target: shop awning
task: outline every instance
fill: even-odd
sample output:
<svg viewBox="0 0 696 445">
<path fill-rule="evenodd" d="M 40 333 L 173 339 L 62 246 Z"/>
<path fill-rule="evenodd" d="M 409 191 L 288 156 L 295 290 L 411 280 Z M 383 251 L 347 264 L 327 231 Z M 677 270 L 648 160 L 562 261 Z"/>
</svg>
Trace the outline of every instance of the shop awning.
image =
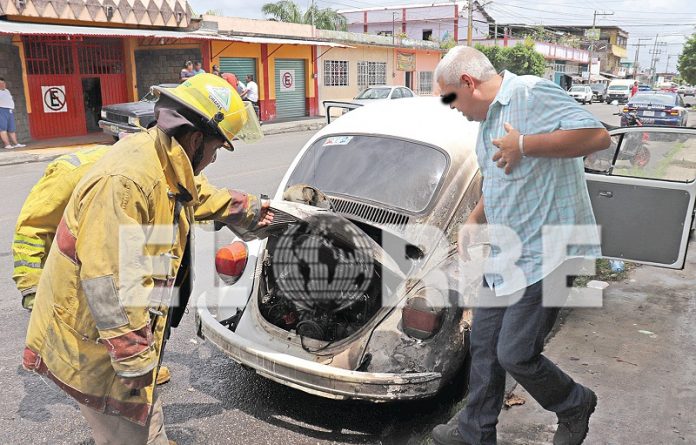
<svg viewBox="0 0 696 445">
<path fill-rule="evenodd" d="M 606 77 L 601 75 L 592 74 L 591 77 L 591 81 L 595 82 L 600 81 L 605 81 L 610 79 Z"/>
<path fill-rule="evenodd" d="M 210 40 L 238 42 L 268 44 L 299 45 L 316 45 L 345 48 L 351 48 L 350 46 L 326 41 L 296 39 L 277 37 L 261 37 L 222 35 L 215 33 L 194 31 L 190 32 L 123 28 L 89 27 L 31 23 L 0 21 L 0 34 L 39 35 L 59 35 L 105 37 L 139 37 L 169 39 L 187 39 Z"/>
<path fill-rule="evenodd" d="M 602 72 L 600 72 L 601 75 L 607 77 L 608 79 L 606 80 L 611 79 L 618 78 L 619 76 L 614 75 L 610 73 Z"/>
</svg>

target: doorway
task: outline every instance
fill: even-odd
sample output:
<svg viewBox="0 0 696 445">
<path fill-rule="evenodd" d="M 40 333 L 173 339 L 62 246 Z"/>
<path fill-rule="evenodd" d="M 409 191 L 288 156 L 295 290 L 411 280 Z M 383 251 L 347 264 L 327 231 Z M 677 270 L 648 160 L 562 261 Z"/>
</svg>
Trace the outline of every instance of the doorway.
<svg viewBox="0 0 696 445">
<path fill-rule="evenodd" d="M 413 90 L 413 72 L 405 72 L 405 86 L 410 89 Z"/>
<path fill-rule="evenodd" d="M 102 104 L 101 85 L 100 77 L 89 77 L 87 78 L 82 78 L 82 86 L 84 107 L 85 113 L 86 127 L 88 132 L 92 132 L 101 131 L 98 125 L 100 118 Z"/>
</svg>

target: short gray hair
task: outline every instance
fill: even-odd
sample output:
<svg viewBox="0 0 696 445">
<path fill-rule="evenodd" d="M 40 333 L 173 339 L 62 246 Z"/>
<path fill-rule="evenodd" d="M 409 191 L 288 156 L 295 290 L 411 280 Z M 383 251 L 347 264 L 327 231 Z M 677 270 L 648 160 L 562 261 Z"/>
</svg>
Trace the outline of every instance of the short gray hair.
<svg viewBox="0 0 696 445">
<path fill-rule="evenodd" d="M 445 85 L 451 85 L 458 84 L 462 74 L 467 74 L 480 81 L 484 82 L 490 79 L 497 74 L 495 69 L 489 59 L 481 52 L 474 48 L 465 46 L 456 46 L 449 50 L 442 60 L 439 63 L 435 71 L 435 78 L 436 82 L 443 81 Z"/>
</svg>

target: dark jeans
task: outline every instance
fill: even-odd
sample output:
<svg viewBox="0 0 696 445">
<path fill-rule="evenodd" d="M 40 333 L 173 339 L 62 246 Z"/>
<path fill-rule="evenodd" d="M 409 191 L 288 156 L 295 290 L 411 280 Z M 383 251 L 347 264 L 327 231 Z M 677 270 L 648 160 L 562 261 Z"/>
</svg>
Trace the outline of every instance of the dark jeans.
<svg viewBox="0 0 696 445">
<path fill-rule="evenodd" d="M 469 392 L 465 408 L 458 414 L 458 429 L 465 441 L 472 444 L 496 444 L 496 427 L 504 396 L 506 371 L 521 385 L 526 389 L 543 408 L 558 413 L 575 410 L 583 403 L 585 390 L 542 354 L 545 338 L 553 326 L 558 315 L 559 307 L 542 307 L 542 281 L 526 288 L 524 295 L 517 303 L 508 307 L 474 308 L 470 339 L 471 359 L 471 369 L 469 383 Z M 493 292 L 489 288 L 481 292 Z"/>
</svg>

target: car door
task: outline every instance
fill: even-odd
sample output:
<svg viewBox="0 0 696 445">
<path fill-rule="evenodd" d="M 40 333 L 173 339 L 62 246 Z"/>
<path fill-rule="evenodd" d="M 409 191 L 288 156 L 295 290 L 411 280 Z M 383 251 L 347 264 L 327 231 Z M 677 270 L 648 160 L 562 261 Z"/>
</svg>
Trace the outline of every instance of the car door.
<svg viewBox="0 0 696 445">
<path fill-rule="evenodd" d="M 629 127 L 611 130 L 612 145 L 607 149 L 585 157 L 585 166 L 587 186 L 597 223 L 601 228 L 603 257 L 619 259 L 677 269 L 683 269 L 694 216 L 694 203 L 696 195 L 696 129 L 684 128 Z"/>
</svg>

